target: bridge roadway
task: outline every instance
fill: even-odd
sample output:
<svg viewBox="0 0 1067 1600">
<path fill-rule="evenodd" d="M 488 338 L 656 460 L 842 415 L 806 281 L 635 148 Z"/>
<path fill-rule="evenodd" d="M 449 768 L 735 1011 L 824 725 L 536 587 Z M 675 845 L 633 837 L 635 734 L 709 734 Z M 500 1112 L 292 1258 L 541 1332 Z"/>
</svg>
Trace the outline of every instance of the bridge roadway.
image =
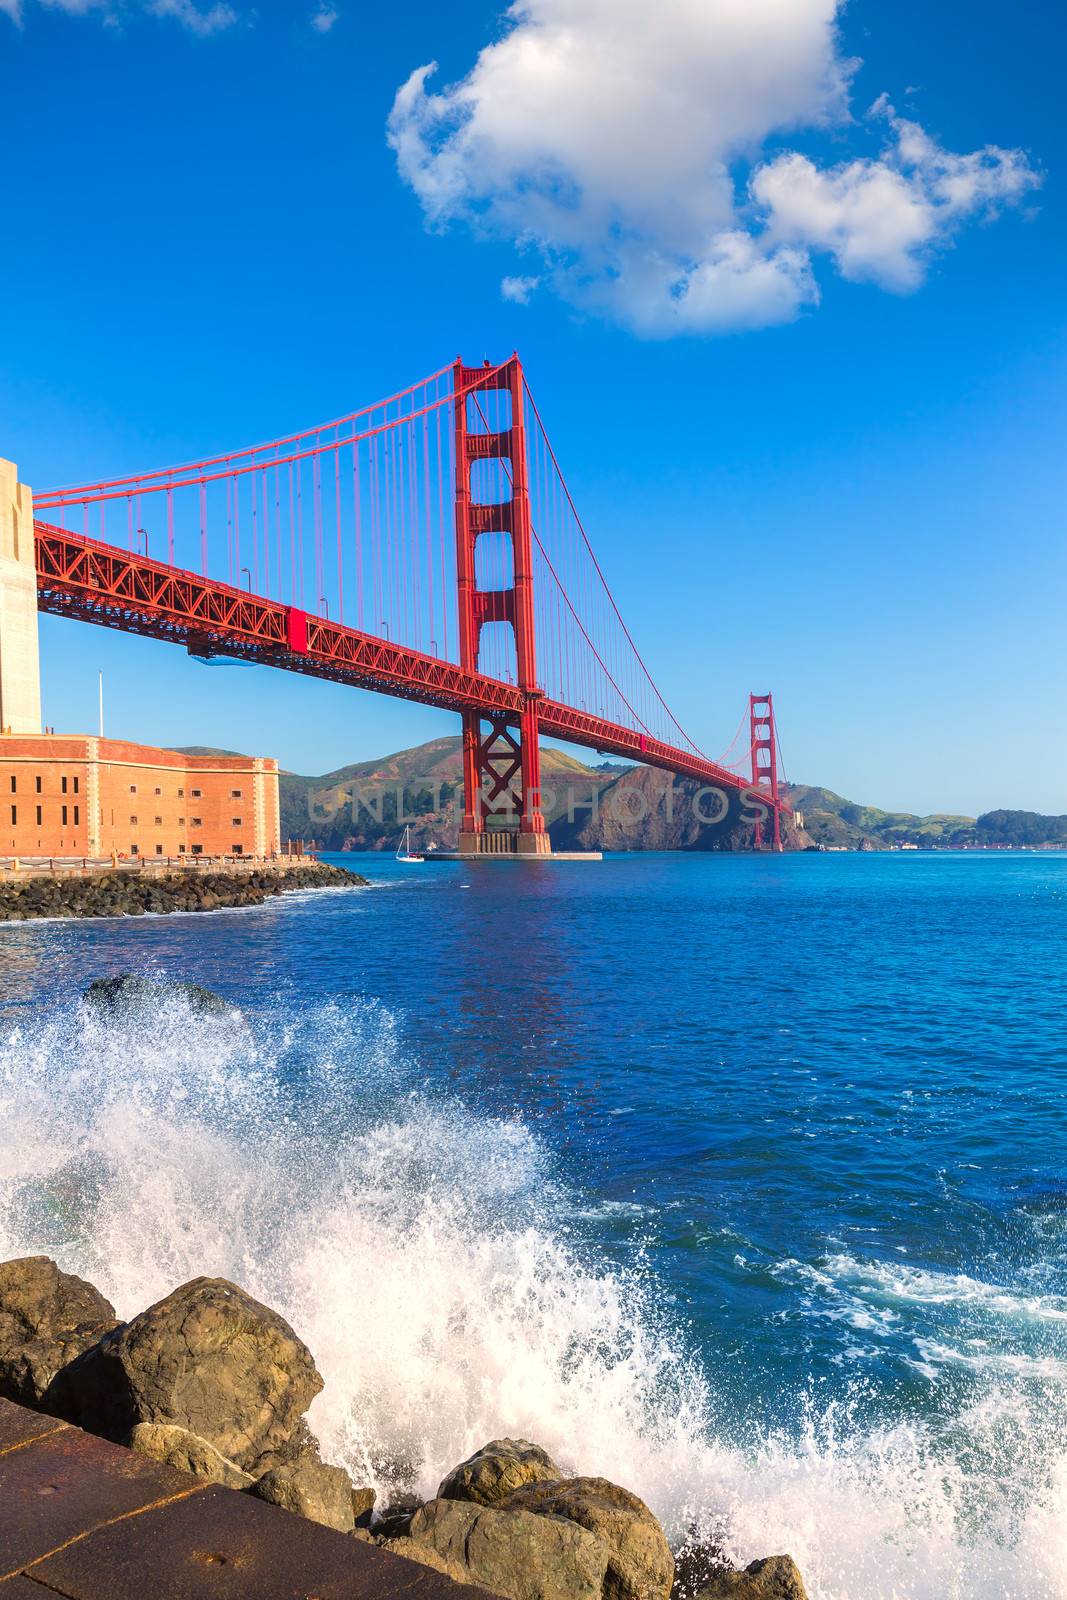
<svg viewBox="0 0 1067 1600">
<path fill-rule="evenodd" d="M 521 690 L 518 686 L 197 574 L 37 520 L 34 525 L 39 609 L 184 645 L 192 654 L 222 654 L 344 683 L 457 712 L 478 712 L 516 724 L 533 699 L 541 732 L 572 744 L 656 767 L 730 791 L 750 791 L 750 781 L 694 752 L 678 748 L 581 709 Z"/>
</svg>

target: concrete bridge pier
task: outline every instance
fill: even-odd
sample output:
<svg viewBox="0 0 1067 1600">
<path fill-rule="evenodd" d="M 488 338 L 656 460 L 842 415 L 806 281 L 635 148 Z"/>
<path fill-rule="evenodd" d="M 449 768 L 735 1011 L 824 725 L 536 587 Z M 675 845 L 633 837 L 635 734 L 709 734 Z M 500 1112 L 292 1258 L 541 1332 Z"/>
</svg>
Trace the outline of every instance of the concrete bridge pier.
<svg viewBox="0 0 1067 1600">
<path fill-rule="evenodd" d="M 32 490 L 19 482 L 16 464 L 0 458 L 0 733 L 38 735 L 42 732 L 36 566 Z"/>
</svg>

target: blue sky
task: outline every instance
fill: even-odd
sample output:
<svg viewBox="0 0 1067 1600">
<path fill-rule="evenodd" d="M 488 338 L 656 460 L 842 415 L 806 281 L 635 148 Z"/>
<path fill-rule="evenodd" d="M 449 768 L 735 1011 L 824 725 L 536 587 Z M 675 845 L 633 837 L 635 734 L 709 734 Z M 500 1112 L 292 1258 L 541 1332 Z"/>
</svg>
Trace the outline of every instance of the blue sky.
<svg viewBox="0 0 1067 1600">
<path fill-rule="evenodd" d="M 493 4 L 194 6 L 187 0 L 103 4 L 0 0 L 0 71 L 5 88 L 5 247 L 0 254 L 0 450 L 41 486 L 184 460 L 340 414 L 449 360 L 519 351 L 624 614 L 674 709 L 711 755 L 729 742 L 749 689 L 774 688 L 789 776 L 890 808 L 974 812 L 1000 805 L 1067 811 L 1064 494 L 1066 361 L 1059 8 L 1024 0 L 1009 15 L 987 3 L 802 0 L 663 0 L 654 52 L 627 20 L 649 9 L 614 0 L 529 0 L 509 31 Z M 291 769 L 316 772 L 453 730 L 448 715 L 262 669 L 204 668 L 164 645 L 43 618 L 46 720 L 70 731 L 95 725 L 97 669 L 106 672 L 109 731 L 161 743 L 214 743 L 275 754 Z M 558 23 L 580 45 L 547 110 L 524 104 L 523 75 Z M 647 102 L 614 91 L 629 61 L 647 61 Z M 431 61 L 439 70 L 392 115 L 396 92 Z M 551 185 L 529 172 L 543 141 L 554 161 Z M 740 39 L 733 13 L 763 18 Z"/>
</svg>

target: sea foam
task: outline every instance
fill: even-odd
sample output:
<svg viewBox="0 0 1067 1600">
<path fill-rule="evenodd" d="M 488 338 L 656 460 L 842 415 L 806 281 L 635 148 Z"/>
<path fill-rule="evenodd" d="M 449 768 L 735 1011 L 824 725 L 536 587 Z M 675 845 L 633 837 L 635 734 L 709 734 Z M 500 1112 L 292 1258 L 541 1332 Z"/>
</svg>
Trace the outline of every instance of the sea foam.
<svg viewBox="0 0 1067 1600">
<path fill-rule="evenodd" d="M 194 1015 L 178 997 L 147 1013 L 112 1016 L 77 1002 L 7 1030 L 0 1047 L 0 1257 L 43 1251 L 95 1282 L 127 1317 L 194 1275 L 223 1274 L 284 1313 L 311 1347 L 327 1385 L 310 1416 L 326 1455 L 387 1494 L 405 1486 L 429 1495 L 446 1469 L 492 1436 L 532 1436 L 570 1470 L 606 1474 L 642 1494 L 679 1542 L 691 1532 L 720 1541 L 737 1561 L 788 1549 L 801 1565 L 813 1600 L 1057 1600 L 1067 1595 L 1067 1475 L 1062 1410 L 1038 1412 L 1001 1372 L 965 1407 L 931 1425 L 906 1417 L 874 1428 L 856 1408 L 798 1397 L 795 1429 L 774 1435 L 730 1414 L 729 1371 L 711 1370 L 667 1309 L 669 1297 L 637 1253 L 626 1269 L 610 1268 L 583 1227 L 596 1204 L 560 1184 L 551 1151 L 523 1122 L 485 1117 L 433 1084 L 431 1073 L 404 1058 L 395 1021 L 380 1005 L 285 1007 L 255 1019 Z M 889 1299 L 938 1291 L 905 1273 L 885 1285 Z"/>
</svg>

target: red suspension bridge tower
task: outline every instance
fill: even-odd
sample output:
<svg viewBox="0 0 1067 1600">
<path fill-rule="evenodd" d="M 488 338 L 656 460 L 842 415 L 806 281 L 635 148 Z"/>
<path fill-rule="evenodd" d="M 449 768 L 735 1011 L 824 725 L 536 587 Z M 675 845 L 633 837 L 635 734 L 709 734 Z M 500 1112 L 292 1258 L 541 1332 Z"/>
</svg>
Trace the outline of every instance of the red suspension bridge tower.
<svg viewBox="0 0 1067 1600">
<path fill-rule="evenodd" d="M 514 635 L 517 686 L 523 699 L 518 738 L 504 717 L 469 711 L 463 714 L 464 795 L 460 850 L 491 853 L 516 847 L 520 854 L 550 854 L 551 847 L 540 805 L 539 702 L 544 698 L 537 681 L 535 636 L 533 555 L 522 368 L 517 354 L 500 368 L 467 368 L 457 359 L 453 375 L 455 442 L 455 504 L 460 666 L 470 671 L 478 671 L 482 629 L 489 623 L 507 623 Z M 480 537 L 488 535 L 507 536 L 511 546 L 511 586 L 484 590 L 478 585 L 476 551 Z M 510 499 L 486 502 L 472 496 L 472 475 L 477 462 L 498 461 L 510 486 Z M 493 414 L 506 396 L 507 426 L 492 428 L 482 396 Z M 472 413 L 482 427 L 471 427 Z"/>
<path fill-rule="evenodd" d="M 771 844 L 779 853 L 783 848 L 780 819 L 781 806 L 778 769 L 778 745 L 772 693 L 762 695 L 750 694 L 750 732 L 752 771 L 751 784 L 754 800 L 765 801 L 771 819 L 772 833 Z M 764 847 L 764 823 L 766 819 L 762 811 L 757 816 L 754 827 L 754 847 L 758 850 Z"/>
</svg>

